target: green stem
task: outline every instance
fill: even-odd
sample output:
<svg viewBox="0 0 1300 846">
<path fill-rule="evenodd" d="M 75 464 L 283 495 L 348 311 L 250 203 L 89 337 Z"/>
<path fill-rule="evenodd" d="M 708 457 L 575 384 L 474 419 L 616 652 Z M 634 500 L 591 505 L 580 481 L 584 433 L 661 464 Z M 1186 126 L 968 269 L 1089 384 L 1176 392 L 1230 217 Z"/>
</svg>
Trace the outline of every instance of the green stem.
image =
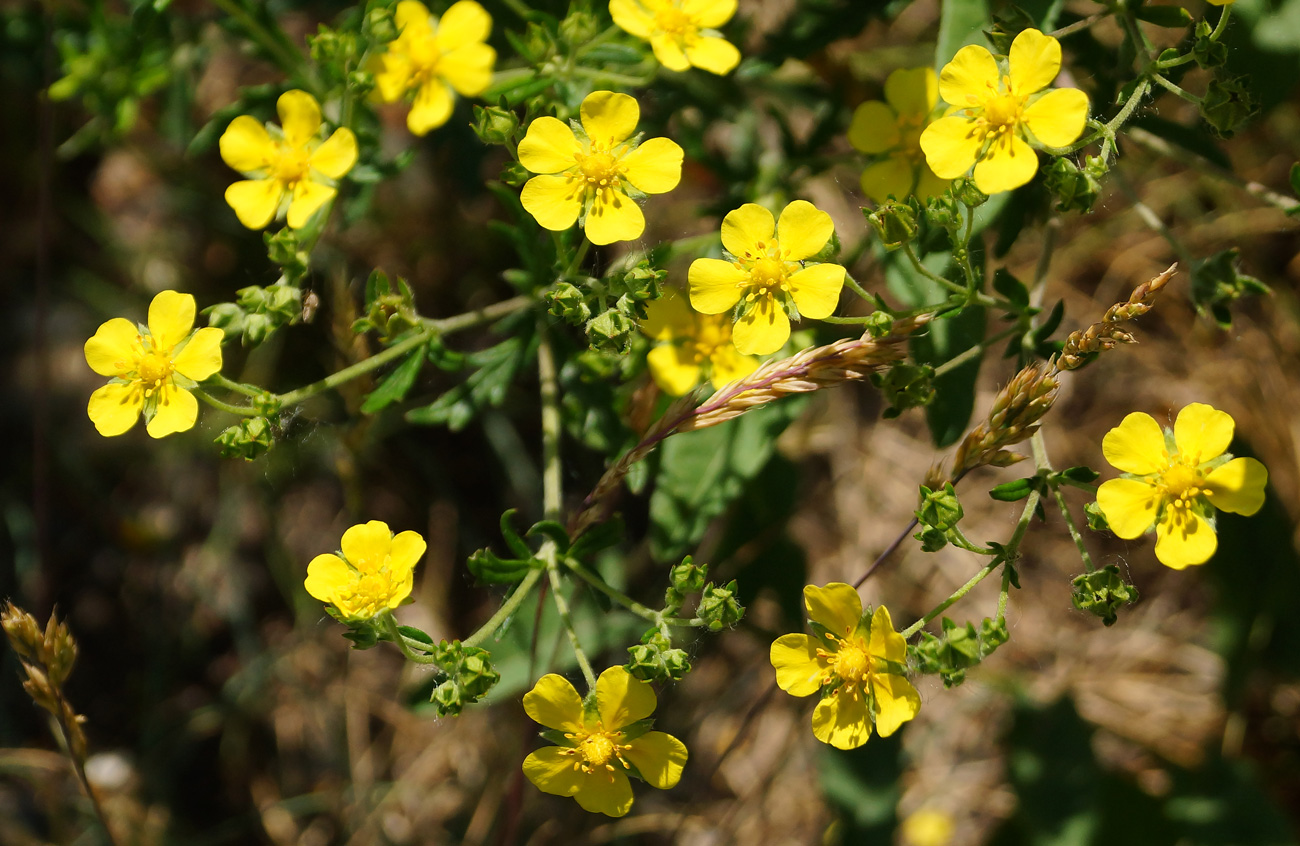
<svg viewBox="0 0 1300 846">
<path fill-rule="evenodd" d="M 582 44 L 575 53 L 575 59 L 580 58 L 596 47 L 604 43 L 617 36 L 622 30 L 616 25 L 612 25 L 599 34 Z"/>
<path fill-rule="evenodd" d="M 1192 52 L 1173 59 L 1157 61 L 1154 66 L 1160 70 L 1166 70 L 1178 67 L 1189 63 L 1195 60 L 1195 56 Z"/>
<path fill-rule="evenodd" d="M 875 298 L 863 289 L 851 275 L 846 272 L 844 282 L 857 295 L 868 302 L 874 305 L 876 302 Z"/>
<path fill-rule="evenodd" d="M 953 293 L 964 295 L 969 293 L 968 289 L 929 270 L 921 261 L 912 248 L 911 244 L 904 242 L 903 249 L 913 265 L 922 275 Z"/>
<path fill-rule="evenodd" d="M 571 278 L 580 268 L 590 249 L 591 243 L 588 239 L 584 237 L 581 244 L 564 272 L 563 277 L 565 279 Z"/>
<path fill-rule="evenodd" d="M 389 362 L 402 357 L 430 341 L 436 333 L 427 328 L 416 332 L 404 340 L 370 357 L 334 373 L 323 379 L 277 397 L 280 404 L 285 406 L 297 404 L 316 394 L 332 389 L 380 367 Z"/>
<path fill-rule="evenodd" d="M 219 372 L 206 380 L 219 387 L 251 398 L 260 396 L 265 392 L 258 387 L 234 381 L 229 379 Z"/>
<path fill-rule="evenodd" d="M 668 616 L 644 606 L 612 587 L 601 578 L 579 563 L 570 559 L 564 563 L 572 572 L 588 584 L 631 612 L 660 628 L 664 626 L 679 627 L 699 627 L 705 622 L 699 618 L 690 619 Z"/>
<path fill-rule="evenodd" d="M 429 645 L 414 639 L 408 638 L 400 632 L 398 625 L 391 611 L 385 611 L 384 616 L 384 624 L 393 642 L 398 646 L 404 657 L 416 664 L 432 664 L 437 663 L 433 655 L 417 653 L 410 644 L 415 643 L 419 649 L 427 649 Z"/>
<path fill-rule="evenodd" d="M 476 646 L 485 640 L 511 617 L 531 592 L 543 574 L 543 569 L 534 569 L 529 571 L 516 587 L 514 591 L 494 614 L 470 636 L 462 640 L 463 646 Z"/>
<path fill-rule="evenodd" d="M 1149 76 L 1151 80 L 1183 99 L 1191 103 L 1199 106 L 1203 103 L 1203 99 L 1187 91 L 1158 73 L 1153 73 Z"/>
<path fill-rule="evenodd" d="M 580 66 L 576 66 L 568 69 L 569 74 L 599 81 L 614 83 L 630 87 L 642 87 L 653 81 L 653 74 L 648 76 L 640 77 Z"/>
<path fill-rule="evenodd" d="M 1219 19 L 1213 31 L 1210 36 L 1210 41 L 1218 41 L 1226 29 L 1231 13 L 1231 4 L 1220 7 L 1222 11 Z"/>
<path fill-rule="evenodd" d="M 567 635 L 576 660 L 583 674 L 589 689 L 595 689 L 596 677 L 582 647 L 572 622 L 569 606 L 562 592 L 563 585 L 559 573 L 554 542 L 548 539 L 539 552 L 539 557 L 546 562 L 546 570 L 551 588 L 550 592 L 558 614 Z"/>
<path fill-rule="evenodd" d="M 553 350 L 543 321 L 538 321 L 538 362 L 541 408 L 543 476 L 543 515 L 545 520 L 560 520 L 562 508 L 562 468 L 560 452 L 560 442 L 562 425 L 559 407 L 557 370 Z"/>
<path fill-rule="evenodd" d="M 851 325 L 860 325 L 871 322 L 873 318 L 872 316 L 842 317 L 832 315 L 819 319 L 823 322 L 834 324 Z"/>
<path fill-rule="evenodd" d="M 937 366 L 933 374 L 933 378 L 937 378 L 978 356 L 989 347 L 1022 331 L 1022 327 L 1017 324 L 991 337 L 985 339 L 978 344 L 967 349 L 945 362 Z"/>
<path fill-rule="evenodd" d="M 1103 18 L 1113 13 L 1110 9 L 1094 14 L 1088 17 L 1067 26 L 1059 28 L 1048 34 L 1050 36 L 1059 40 L 1075 32 L 1085 29 Z"/>
<path fill-rule="evenodd" d="M 1081 558 L 1086 571 L 1091 573 L 1095 568 L 1093 562 L 1058 484 L 1049 481 L 1054 499 L 1060 511 Z M 1031 436 L 1031 446 L 1036 465 L 1040 476 L 1050 480 L 1053 468 L 1048 457 L 1041 429 Z"/>
<path fill-rule="evenodd" d="M 207 404 L 219 410 L 245 417 L 257 416 L 259 412 L 248 406 L 233 405 L 224 402 L 213 397 L 201 389 L 195 388 L 190 392 Z"/>
</svg>

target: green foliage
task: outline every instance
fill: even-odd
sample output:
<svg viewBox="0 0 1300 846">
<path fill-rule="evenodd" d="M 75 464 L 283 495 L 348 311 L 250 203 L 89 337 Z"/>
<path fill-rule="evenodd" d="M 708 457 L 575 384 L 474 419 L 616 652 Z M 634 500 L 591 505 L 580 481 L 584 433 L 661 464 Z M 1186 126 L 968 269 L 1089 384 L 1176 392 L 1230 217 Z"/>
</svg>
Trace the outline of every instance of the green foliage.
<svg viewBox="0 0 1300 846">
<path fill-rule="evenodd" d="M 920 673 L 938 674 L 946 687 L 951 688 L 964 682 L 967 670 L 980 662 L 1009 639 L 1005 619 L 984 618 L 977 629 L 971 621 L 961 626 L 945 616 L 941 621 L 942 637 L 921 631 L 919 642 L 908 646 L 909 655 Z"/>
<path fill-rule="evenodd" d="M 240 457 L 250 461 L 260 456 L 270 449 L 275 444 L 275 431 L 270 421 L 264 417 L 252 417 L 243 419 L 237 424 L 222 431 L 215 440 L 221 447 L 221 457 L 226 458 Z"/>
<path fill-rule="evenodd" d="M 499 406 L 505 401 L 506 395 L 519 370 L 535 353 L 535 339 L 517 336 L 501 342 L 483 351 L 455 357 L 454 361 L 434 360 L 437 365 L 451 369 L 474 368 L 473 372 L 462 382 L 427 405 L 407 411 L 404 417 L 408 422 L 419 425 L 445 425 L 454 432 L 463 429 L 485 408 Z"/>
<path fill-rule="evenodd" d="M 644 681 L 660 683 L 672 681 L 680 681 L 691 669 L 691 664 L 685 651 L 671 646 L 671 640 L 656 628 L 646 632 L 640 643 L 628 648 L 629 658 L 626 668 L 633 676 Z"/>
<path fill-rule="evenodd" d="M 301 289 L 287 284 L 278 283 L 267 287 L 250 286 L 236 291 L 237 299 L 234 303 L 219 303 L 204 309 L 210 326 L 223 329 L 228 339 L 238 336 L 244 346 L 255 346 L 262 343 L 279 327 L 298 324 L 303 318 L 303 294 Z"/>
<path fill-rule="evenodd" d="M 1120 575 L 1118 565 L 1109 565 L 1101 570 L 1081 575 L 1072 580 L 1072 602 L 1075 608 L 1088 612 L 1102 619 L 1106 626 L 1112 626 L 1117 620 L 1118 611 L 1121 606 L 1133 604 L 1139 597 L 1136 587 L 1124 580 Z"/>
</svg>

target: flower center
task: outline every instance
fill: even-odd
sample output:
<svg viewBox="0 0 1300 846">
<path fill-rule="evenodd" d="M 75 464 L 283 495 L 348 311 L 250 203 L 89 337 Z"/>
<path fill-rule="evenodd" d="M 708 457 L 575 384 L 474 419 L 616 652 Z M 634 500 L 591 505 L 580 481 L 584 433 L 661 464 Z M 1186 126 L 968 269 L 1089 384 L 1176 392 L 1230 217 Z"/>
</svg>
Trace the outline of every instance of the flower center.
<svg viewBox="0 0 1300 846">
<path fill-rule="evenodd" d="M 579 153 L 575 155 L 578 165 L 578 170 L 588 187 L 596 189 L 603 189 L 616 184 L 621 170 L 616 157 L 609 151 L 597 148 L 588 154 Z"/>
<path fill-rule="evenodd" d="M 584 761 L 591 766 L 604 766 L 615 754 L 616 746 L 605 732 L 597 732 L 586 737 L 579 745 L 579 749 Z"/>
<path fill-rule="evenodd" d="M 1025 99 L 1008 91 L 991 95 L 983 100 L 983 119 L 990 132 L 997 132 L 1014 127 L 1019 123 Z"/>
<path fill-rule="evenodd" d="M 617 768 L 616 763 L 626 768 L 627 764 L 622 755 L 630 746 L 616 742 L 624 737 L 623 731 L 607 731 L 601 722 L 597 722 L 595 728 L 575 734 L 566 733 L 565 738 L 578 741 L 574 747 L 561 749 L 561 753 L 568 756 L 576 756 L 573 767 L 589 775 L 603 769 L 612 782 Z"/>
<path fill-rule="evenodd" d="M 1182 463 L 1174 463 L 1161 474 L 1159 485 L 1167 501 L 1176 507 L 1184 508 L 1189 507 L 1193 499 L 1204 494 L 1202 474 L 1194 468 Z"/>
<path fill-rule="evenodd" d="M 310 152 L 303 148 L 290 148 L 285 145 L 280 145 L 277 150 L 277 155 L 271 167 L 271 173 L 272 177 L 290 186 L 305 178 L 310 170 Z"/>
<path fill-rule="evenodd" d="M 350 617 L 373 617 L 386 607 L 397 589 L 393 574 L 386 566 L 381 568 L 362 568 L 363 562 L 357 562 L 359 572 L 355 573 L 353 582 L 340 590 L 333 604 L 342 610 Z"/>
<path fill-rule="evenodd" d="M 691 17 L 684 12 L 674 6 L 665 6 L 658 11 L 655 16 L 655 25 L 657 29 L 669 35 L 681 38 L 693 35 L 697 27 Z"/>
<path fill-rule="evenodd" d="M 147 393 L 157 389 L 169 378 L 173 370 L 173 366 L 170 358 L 157 352 L 145 353 L 138 361 L 137 366 L 138 379 L 146 386 Z"/>
<path fill-rule="evenodd" d="M 870 657 L 860 639 L 855 639 L 848 641 L 844 641 L 835 656 L 832 665 L 835 673 L 843 680 L 850 683 L 860 683 L 870 675 L 871 662 Z"/>
<path fill-rule="evenodd" d="M 751 300 L 757 297 L 767 297 L 786 292 L 789 290 L 787 263 L 779 258 L 779 245 L 774 242 L 762 256 L 749 265 L 749 280 L 741 283 L 750 289 L 746 299 Z"/>
</svg>

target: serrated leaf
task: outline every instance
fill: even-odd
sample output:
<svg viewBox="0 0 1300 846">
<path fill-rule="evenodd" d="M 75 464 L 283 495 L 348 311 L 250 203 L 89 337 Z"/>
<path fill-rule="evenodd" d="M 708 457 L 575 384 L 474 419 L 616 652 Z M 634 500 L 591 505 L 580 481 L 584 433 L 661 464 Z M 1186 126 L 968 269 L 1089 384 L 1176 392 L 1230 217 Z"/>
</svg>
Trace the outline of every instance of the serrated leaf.
<svg viewBox="0 0 1300 846">
<path fill-rule="evenodd" d="M 381 381 L 374 391 L 367 395 L 360 408 L 361 412 L 367 414 L 374 414 L 392 404 L 403 400 L 414 384 L 422 368 L 425 358 L 424 347 L 419 347 Z"/>
</svg>

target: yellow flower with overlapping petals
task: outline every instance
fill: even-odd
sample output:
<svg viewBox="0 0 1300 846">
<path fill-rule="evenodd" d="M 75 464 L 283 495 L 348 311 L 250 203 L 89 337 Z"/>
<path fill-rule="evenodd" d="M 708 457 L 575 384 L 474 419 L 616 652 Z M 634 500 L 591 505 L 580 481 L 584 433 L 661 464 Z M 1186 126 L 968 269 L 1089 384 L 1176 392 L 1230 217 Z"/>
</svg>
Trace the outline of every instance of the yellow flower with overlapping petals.
<svg viewBox="0 0 1300 846">
<path fill-rule="evenodd" d="M 734 346 L 744 355 L 765 355 L 778 351 L 790 337 L 790 316 L 819 319 L 831 316 L 837 305 L 847 271 L 838 264 L 808 262 L 828 244 L 835 229 L 829 214 L 800 199 L 787 205 L 776 222 L 769 210 L 752 202 L 726 214 L 721 229 L 722 243 L 731 260 L 696 259 L 688 270 L 691 305 L 702 314 L 721 314 L 741 305 L 733 333 Z"/>
<path fill-rule="evenodd" d="M 950 180 L 964 175 L 973 167 L 976 186 L 986 194 L 1012 190 L 1032 180 L 1039 162 L 1027 138 L 1050 147 L 1063 147 L 1077 140 L 1085 128 L 1089 105 L 1087 95 L 1077 89 L 1047 89 L 1059 74 L 1062 53 L 1058 40 L 1035 29 L 1022 30 L 1011 45 L 1005 74 L 990 51 L 978 45 L 964 46 L 942 70 L 938 84 L 940 96 L 952 106 L 947 115 L 928 125 L 919 140 L 929 166 L 938 177 Z"/>
<path fill-rule="evenodd" d="M 885 82 L 885 101 L 863 102 L 855 111 L 848 134 L 849 141 L 859 151 L 880 159 L 866 168 L 861 177 L 862 190 L 875 202 L 881 203 L 892 197 L 901 201 L 912 195 L 924 199 L 942 194 L 949 181 L 937 177 L 926 162 L 919 140 L 922 132 L 929 124 L 937 103 L 937 77 L 932 67 L 897 70 L 890 73 Z"/>
<path fill-rule="evenodd" d="M 88 405 L 88 414 L 101 436 L 117 436 L 129 430 L 143 413 L 148 434 L 155 438 L 193 428 L 197 417 L 197 401 L 189 390 L 221 370 L 223 330 L 209 327 L 192 331 L 196 309 L 194 296 L 167 290 L 155 295 L 149 307 L 147 328 L 123 318 L 114 318 L 102 324 L 83 347 L 88 365 L 99 375 L 113 377 L 110 383 L 93 392 Z"/>
<path fill-rule="evenodd" d="M 609 10 L 615 24 L 633 36 L 649 41 L 655 56 L 662 65 L 673 71 L 684 71 L 693 66 L 718 75 L 725 75 L 735 68 L 741 58 L 739 50 L 721 36 L 717 29 L 731 19 L 737 8 L 737 0 L 611 0 Z"/>
<path fill-rule="evenodd" d="M 525 184 L 521 197 L 522 205 L 546 230 L 564 231 L 578 221 L 593 244 L 601 245 L 638 238 L 644 232 L 645 218 L 633 197 L 670 192 L 680 181 L 683 153 L 681 147 L 667 138 L 653 138 L 638 145 L 633 137 L 640 115 L 638 102 L 630 95 L 599 90 L 586 96 L 580 107 L 580 126 L 572 127 L 554 117 L 544 116 L 533 121 L 518 148 L 519 162 L 536 175 Z"/>
<path fill-rule="evenodd" d="M 490 33 L 492 18 L 482 6 L 473 0 L 458 0 L 439 18 L 433 16 L 425 5 L 415 0 L 403 0 L 397 4 L 394 19 L 400 33 L 369 66 L 375 75 L 376 90 L 381 100 L 391 103 L 412 96 L 412 105 L 407 118 L 408 129 L 414 134 L 423 135 L 446 123 L 452 113 L 455 95 L 477 96 L 490 85 L 497 52 L 486 41 Z"/>
<path fill-rule="evenodd" d="M 276 104 L 281 126 L 265 125 L 248 115 L 236 117 L 219 140 L 221 157 L 229 166 L 251 178 L 231 184 L 225 192 L 225 198 L 243 225 L 254 230 L 266 227 L 288 201 L 287 222 L 290 228 L 303 228 L 316 211 L 334 198 L 337 192 L 333 182 L 349 172 L 357 161 L 357 146 L 354 134 L 346 127 L 337 128 L 325 141 L 320 138 L 321 108 L 313 96 L 302 90 L 290 90 L 280 96 Z"/>
<path fill-rule="evenodd" d="M 348 528 L 341 539 L 341 554 L 320 554 L 309 563 L 305 586 L 310 595 L 330 605 L 333 616 L 345 622 L 358 622 L 368 620 L 387 610 L 395 609 L 405 601 L 412 590 L 414 569 L 424 555 L 426 544 L 421 535 L 413 531 L 404 531 L 394 536 L 386 523 L 374 520 Z"/>
<path fill-rule="evenodd" d="M 643 333 L 659 343 L 648 353 L 647 359 L 652 377 L 663 391 L 674 396 L 684 395 L 706 378 L 717 389 L 754 371 L 758 365 L 756 357 L 740 355 L 732 341 L 731 323 L 723 316 L 699 314 L 691 310 L 683 298 L 672 290 L 648 305 L 646 318 L 640 325 Z"/>
<path fill-rule="evenodd" d="M 1217 549 L 1214 509 L 1245 515 L 1255 514 L 1263 504 L 1268 475 L 1265 467 L 1254 458 L 1234 458 L 1226 453 L 1236 426 L 1232 416 L 1203 403 L 1193 403 L 1180 410 L 1172 430 L 1163 430 L 1150 415 L 1138 412 L 1127 415 L 1119 426 L 1109 431 L 1103 440 L 1103 455 L 1123 476 L 1102 483 L 1096 500 L 1112 531 L 1121 538 L 1134 539 L 1155 528 L 1157 539 L 1154 554 L 1164 564 L 1176 570 L 1208 561 Z"/>
<path fill-rule="evenodd" d="M 820 693 L 821 697 L 812 715 L 813 734 L 823 742 L 844 750 L 858 747 L 868 742 L 873 726 L 880 737 L 889 736 L 920 711 L 920 696 L 905 677 L 906 642 L 893 628 L 889 613 L 882 605 L 868 618 L 856 590 L 846 583 L 832 583 L 823 588 L 807 585 L 803 594 L 815 635 L 786 634 L 771 645 L 770 660 L 776 671 L 778 685 L 787 692 L 799 697 Z"/>
<path fill-rule="evenodd" d="M 573 797 L 583 809 L 619 818 L 629 812 L 634 799 L 628 776 L 636 777 L 659 789 L 670 789 L 678 783 L 689 753 L 683 743 L 667 733 L 649 730 L 657 699 L 650 685 L 631 676 L 623 667 L 610 667 L 599 676 L 593 694 L 585 703 L 570 682 L 555 673 L 543 676 L 522 700 L 527 715 L 550 730 L 542 735 L 558 745 L 535 750 L 524 760 L 523 771 L 530 781 L 545 793 Z"/>
</svg>

